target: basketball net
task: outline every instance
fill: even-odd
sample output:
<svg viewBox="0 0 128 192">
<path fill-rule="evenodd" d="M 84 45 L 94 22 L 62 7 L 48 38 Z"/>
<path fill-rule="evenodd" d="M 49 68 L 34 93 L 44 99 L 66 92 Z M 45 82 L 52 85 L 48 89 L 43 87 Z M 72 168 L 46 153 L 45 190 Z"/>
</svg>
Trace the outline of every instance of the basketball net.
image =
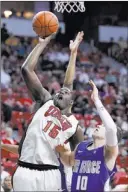
<svg viewBox="0 0 128 192">
<path fill-rule="evenodd" d="M 85 12 L 85 9 L 84 2 L 80 1 L 74 1 L 76 2 L 72 1 L 55 1 L 55 8 L 54 9 L 55 11 L 63 13 L 65 11 L 69 13 L 72 11 L 75 12 L 81 11 L 79 12 Z"/>
</svg>

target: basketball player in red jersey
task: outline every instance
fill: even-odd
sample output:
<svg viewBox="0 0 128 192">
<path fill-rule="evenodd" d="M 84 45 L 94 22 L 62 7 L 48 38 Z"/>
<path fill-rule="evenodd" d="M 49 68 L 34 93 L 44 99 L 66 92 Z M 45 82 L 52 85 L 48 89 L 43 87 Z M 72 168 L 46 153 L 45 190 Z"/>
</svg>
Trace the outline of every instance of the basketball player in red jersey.
<svg viewBox="0 0 128 192">
<path fill-rule="evenodd" d="M 19 149 L 19 154 L 18 167 L 13 177 L 13 183 L 14 191 L 56 191 L 61 190 L 61 177 L 59 167 L 58 154 L 55 149 L 59 144 L 63 144 L 70 138 L 74 135 L 75 139 L 79 142 L 84 139 L 83 134 L 80 128 L 76 119 L 71 113 L 71 108 L 73 103 L 72 96 L 72 86 L 75 73 L 75 65 L 78 47 L 83 38 L 83 32 L 79 32 L 75 40 L 70 42 L 70 46 L 71 54 L 69 64 L 67 69 L 63 87 L 53 98 L 48 91 L 44 89 L 37 76 L 35 72 L 35 68 L 37 64 L 40 55 L 49 42 L 53 36 L 50 36 L 45 39 L 39 39 L 39 43 L 37 45 L 32 51 L 27 58 L 22 67 L 22 73 L 23 77 L 35 103 L 34 111 L 36 112 L 23 137 L 20 144 Z"/>
</svg>

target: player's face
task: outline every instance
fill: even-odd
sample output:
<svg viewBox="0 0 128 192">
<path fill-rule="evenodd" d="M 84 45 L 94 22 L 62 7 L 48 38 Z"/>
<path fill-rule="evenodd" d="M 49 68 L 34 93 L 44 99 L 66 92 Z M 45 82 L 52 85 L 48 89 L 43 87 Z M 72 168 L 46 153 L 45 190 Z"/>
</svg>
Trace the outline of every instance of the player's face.
<svg viewBox="0 0 128 192">
<path fill-rule="evenodd" d="M 11 178 L 11 176 L 7 176 L 4 181 L 4 188 L 7 189 L 12 189 Z"/>
<path fill-rule="evenodd" d="M 98 125 L 94 128 L 93 137 L 101 139 L 105 139 L 105 127 L 102 123 L 101 125 Z"/>
<path fill-rule="evenodd" d="M 72 92 L 67 88 L 61 88 L 59 92 L 57 93 L 56 94 L 54 98 L 54 102 L 55 106 L 56 106 L 61 110 L 67 109 L 66 108 L 71 106 L 73 102 L 72 97 Z"/>
</svg>

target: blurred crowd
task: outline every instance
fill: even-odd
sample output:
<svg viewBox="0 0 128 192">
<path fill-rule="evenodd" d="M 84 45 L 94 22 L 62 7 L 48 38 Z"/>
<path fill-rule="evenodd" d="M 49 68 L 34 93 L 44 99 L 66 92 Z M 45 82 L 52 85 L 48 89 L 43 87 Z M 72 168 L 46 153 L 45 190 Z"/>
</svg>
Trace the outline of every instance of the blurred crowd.
<svg viewBox="0 0 128 192">
<path fill-rule="evenodd" d="M 120 143 L 120 151 L 117 168 L 122 172 L 128 174 L 128 140 L 128 85 L 128 77 L 127 60 L 120 60 L 120 63 L 112 59 L 110 56 L 114 56 L 116 58 L 120 59 L 114 55 L 110 47 L 109 53 L 109 57 L 96 48 L 93 44 L 83 41 L 79 48 L 76 66 L 76 73 L 74 79 L 74 103 L 72 111 L 76 116 L 80 122 L 83 128 L 83 132 L 85 136 L 85 139 L 91 139 L 92 135 L 92 131 L 97 122 L 101 122 L 96 110 L 90 98 L 90 92 L 89 94 L 90 87 L 88 83 L 89 79 L 92 79 L 95 83 L 99 90 L 100 96 L 104 104 L 116 123 L 123 130 L 124 134 L 122 141 Z M 2 38 L 3 36 L 1 47 L 1 72 L 2 118 L 1 131 L 2 139 L 4 143 L 18 144 L 25 129 L 31 112 L 32 102 L 24 82 L 22 78 L 20 69 L 23 63 L 30 52 L 38 42 L 38 38 L 20 37 L 15 37 L 9 34 L 7 30 L 2 30 Z M 70 55 L 69 48 L 60 44 L 56 37 L 45 50 L 40 57 L 36 71 L 39 78 L 44 87 L 53 95 L 58 91 L 63 84 L 64 76 L 68 63 Z M 8 152 L 5 159 L 3 155 L 2 164 L 3 165 L 2 175 L 6 175 L 2 178 L 3 188 L 12 185 L 8 184 L 11 178 L 5 173 L 7 169 L 11 173 L 14 168 L 17 157 L 12 156 Z M 128 54 L 122 53 L 127 50 L 120 47 L 122 56 L 128 58 Z M 12 163 L 10 166 L 10 159 L 12 159 Z M 6 25 L 2 26 L 6 29 Z"/>
<path fill-rule="evenodd" d="M 128 66 L 128 43 L 127 41 L 122 38 L 124 37 L 120 37 L 117 43 L 115 43 L 113 38 L 112 37 L 108 46 L 108 55 L 114 58 L 125 65 L 127 68 Z"/>
</svg>

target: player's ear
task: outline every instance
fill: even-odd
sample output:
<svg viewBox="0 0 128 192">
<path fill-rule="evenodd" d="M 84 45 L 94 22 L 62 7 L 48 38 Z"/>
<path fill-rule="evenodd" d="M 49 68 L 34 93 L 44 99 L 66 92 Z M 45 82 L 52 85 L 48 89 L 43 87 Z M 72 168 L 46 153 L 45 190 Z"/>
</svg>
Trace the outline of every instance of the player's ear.
<svg viewBox="0 0 128 192">
<path fill-rule="evenodd" d="M 70 103 L 71 107 L 73 104 L 73 100 L 71 100 Z"/>
</svg>

